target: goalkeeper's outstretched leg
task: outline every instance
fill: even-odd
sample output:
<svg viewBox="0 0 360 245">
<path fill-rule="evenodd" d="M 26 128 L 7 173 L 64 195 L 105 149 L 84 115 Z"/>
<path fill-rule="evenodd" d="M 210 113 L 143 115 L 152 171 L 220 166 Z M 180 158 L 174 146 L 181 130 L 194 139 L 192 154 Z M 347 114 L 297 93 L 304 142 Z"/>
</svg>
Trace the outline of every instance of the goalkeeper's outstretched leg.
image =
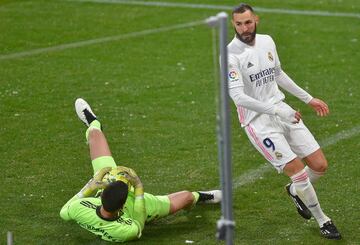
<svg viewBox="0 0 360 245">
<path fill-rule="evenodd" d="M 108 143 L 104 134 L 102 131 L 102 127 L 100 122 L 95 115 L 92 110 L 89 104 L 82 98 L 78 98 L 75 102 L 75 109 L 77 114 L 79 118 L 88 128 L 86 131 L 86 139 L 88 143 L 90 152 L 90 157 L 91 157 L 94 174 L 99 170 L 105 167 L 116 167 L 116 164 L 112 156 Z"/>
<path fill-rule="evenodd" d="M 178 211 L 182 209 L 189 209 L 193 207 L 197 204 L 217 203 L 221 202 L 222 196 L 222 194 L 220 190 L 214 190 L 210 191 L 202 191 L 194 192 L 186 191 L 182 191 L 174 193 L 168 195 L 170 202 L 170 214 L 176 213 Z"/>
<path fill-rule="evenodd" d="M 106 241 L 121 242 L 126 242 L 132 240 L 139 239 L 142 235 L 145 224 L 157 219 L 167 216 L 183 209 L 189 209 L 198 204 L 203 203 L 219 203 L 222 197 L 220 190 L 192 192 L 188 191 L 182 191 L 166 195 L 154 195 L 143 191 L 144 187 L 139 177 L 133 169 L 123 166 L 116 166 L 106 139 L 102 131 L 101 124 L 87 102 L 80 98 L 75 101 L 76 112 L 80 120 L 88 127 L 86 131 L 86 138 L 89 145 L 94 175 L 77 194 L 67 201 L 60 211 L 60 216 L 65 220 L 72 220 L 79 224 L 90 232 Z M 122 178 L 116 178 L 118 174 Z M 110 179 L 108 175 L 113 175 Z"/>
</svg>

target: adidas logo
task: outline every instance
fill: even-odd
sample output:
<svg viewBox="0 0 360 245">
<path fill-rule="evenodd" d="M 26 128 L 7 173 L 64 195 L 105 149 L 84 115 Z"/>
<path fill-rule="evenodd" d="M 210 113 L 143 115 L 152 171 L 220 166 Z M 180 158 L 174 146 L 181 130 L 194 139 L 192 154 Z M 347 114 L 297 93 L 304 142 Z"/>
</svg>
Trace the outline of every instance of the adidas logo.
<svg viewBox="0 0 360 245">
<path fill-rule="evenodd" d="M 309 205 L 309 208 L 312 208 L 317 206 L 318 204 L 319 203 L 315 203 L 317 204 Z"/>
<path fill-rule="evenodd" d="M 253 66 L 255 66 L 250 62 L 248 62 L 247 68 L 249 68 Z"/>
</svg>

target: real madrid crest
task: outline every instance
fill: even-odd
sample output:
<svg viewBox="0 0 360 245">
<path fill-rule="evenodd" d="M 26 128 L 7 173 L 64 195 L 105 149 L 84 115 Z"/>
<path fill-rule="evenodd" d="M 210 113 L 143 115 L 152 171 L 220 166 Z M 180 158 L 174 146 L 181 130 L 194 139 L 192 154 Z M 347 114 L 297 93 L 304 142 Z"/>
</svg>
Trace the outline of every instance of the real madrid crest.
<svg viewBox="0 0 360 245">
<path fill-rule="evenodd" d="M 275 152 L 275 155 L 278 160 L 280 160 L 282 158 L 282 154 L 279 152 Z"/>
<path fill-rule="evenodd" d="M 268 52 L 268 59 L 272 62 L 273 61 L 273 57 L 271 53 L 272 52 Z"/>
</svg>

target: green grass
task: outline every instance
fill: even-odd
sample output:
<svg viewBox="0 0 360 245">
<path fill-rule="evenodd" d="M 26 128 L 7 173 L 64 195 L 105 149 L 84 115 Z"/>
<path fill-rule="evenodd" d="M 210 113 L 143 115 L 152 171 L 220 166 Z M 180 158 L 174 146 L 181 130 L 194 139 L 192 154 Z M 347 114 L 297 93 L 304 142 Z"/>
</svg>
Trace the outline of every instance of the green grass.
<svg viewBox="0 0 360 245">
<path fill-rule="evenodd" d="M 0 243 L 6 240 L 6 231 L 13 231 L 15 244 L 106 244 L 75 224 L 62 221 L 58 214 L 63 204 L 82 187 L 91 175 L 91 167 L 84 135 L 85 129 L 74 113 L 73 102 L 79 96 L 86 98 L 92 105 L 104 125 L 111 149 L 117 162 L 135 168 L 145 184 L 146 191 L 156 194 L 163 194 L 185 189 L 192 190 L 219 188 L 215 119 L 217 86 L 214 80 L 211 46 L 211 29 L 199 26 L 192 28 L 177 30 L 81 47 L 50 52 L 14 59 L 0 60 L 0 138 L 1 166 L 3 173 L 0 216 Z M 288 94 L 287 101 L 302 112 L 306 122 L 320 143 L 340 132 L 358 127 L 358 102 L 360 98 L 359 44 L 360 20 L 356 18 L 312 16 L 260 13 L 259 33 L 270 33 L 275 39 L 284 70 L 301 86 L 328 102 L 332 114 L 326 118 L 319 118 L 305 105 Z M 216 14 L 217 10 L 150 7 L 40 0 L 42 1 L 0 1 L 0 56 L 40 48 L 104 37 L 118 35 L 194 21 Z M 299 217 L 283 189 L 289 178 L 269 170 L 261 179 L 233 190 L 234 214 L 236 223 L 235 244 L 333 244 L 321 238 L 315 220 L 307 222 Z M 334 220 L 344 237 L 340 244 L 360 244 L 360 222 L 358 217 L 360 160 L 359 148 L 360 136 L 356 132 L 353 136 L 323 148 L 331 167 L 328 173 L 316 186 L 323 209 Z M 216 222 L 221 214 L 219 206 L 207 206 L 166 218 L 146 227 L 142 239 L 133 244 L 184 244 L 186 240 L 193 240 L 197 244 L 219 244 L 215 239 Z M 237 177 L 261 166 L 265 161 L 252 147 L 238 124 L 235 110 L 232 106 L 233 177 Z M 358 1 L 270 1 L 250 1 L 256 7 L 359 13 Z M 219 4 L 219 1 L 201 0 L 196 3 Z M 221 5 L 233 5 L 233 1 L 222 1 Z M 229 27 L 229 40 L 234 35 Z"/>
</svg>

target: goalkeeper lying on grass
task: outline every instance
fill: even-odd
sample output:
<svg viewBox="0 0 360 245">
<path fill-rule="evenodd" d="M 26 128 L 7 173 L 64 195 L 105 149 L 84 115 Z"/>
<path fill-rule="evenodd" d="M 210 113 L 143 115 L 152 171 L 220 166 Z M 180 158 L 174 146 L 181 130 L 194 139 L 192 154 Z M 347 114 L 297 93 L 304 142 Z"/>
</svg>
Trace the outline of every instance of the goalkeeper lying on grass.
<svg viewBox="0 0 360 245">
<path fill-rule="evenodd" d="M 111 153 L 105 137 L 101 129 L 101 125 L 92 111 L 87 102 L 80 98 L 75 101 L 75 108 L 78 116 L 88 127 L 85 135 L 89 145 L 94 174 L 93 178 L 72 198 L 63 206 L 60 212 L 60 216 L 65 220 L 74 220 L 82 227 L 95 234 L 107 241 L 119 242 L 123 242 L 140 238 L 146 222 L 172 214 L 182 209 L 190 208 L 197 203 L 217 203 L 221 201 L 221 192 L 218 190 L 203 192 L 195 192 L 183 191 L 161 196 L 155 196 L 144 192 L 144 188 L 140 179 L 132 169 L 116 165 Z"/>
</svg>

